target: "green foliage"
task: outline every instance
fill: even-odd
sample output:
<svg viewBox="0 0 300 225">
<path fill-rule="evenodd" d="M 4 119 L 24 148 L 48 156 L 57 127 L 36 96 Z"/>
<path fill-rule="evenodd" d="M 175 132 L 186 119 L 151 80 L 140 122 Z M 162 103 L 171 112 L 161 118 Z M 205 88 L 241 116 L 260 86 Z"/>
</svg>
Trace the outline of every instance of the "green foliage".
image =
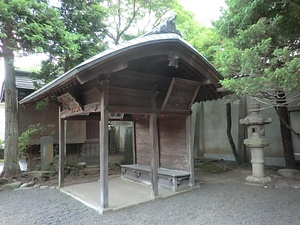
<svg viewBox="0 0 300 225">
<path fill-rule="evenodd" d="M 228 6 L 220 20 L 214 23 L 220 35 L 228 38 L 228 42 L 224 46 L 224 50 L 218 56 L 218 61 L 220 65 L 220 70 L 223 75 L 228 78 L 221 82 L 228 90 L 236 93 L 241 96 L 248 94 L 258 97 L 267 101 L 275 106 L 278 102 L 271 101 L 276 97 L 278 91 L 291 92 L 300 90 L 300 57 L 299 53 L 300 47 L 299 43 L 300 35 L 300 7 L 291 1 L 285 2 L 275 2 L 270 0 L 262 1 L 257 0 L 250 2 L 238 0 L 227 1 Z"/>
<path fill-rule="evenodd" d="M 74 1 L 66 0 L 61 0 L 59 6 L 57 9 L 60 15 L 60 20 L 64 25 L 65 30 L 61 30 L 61 34 L 55 36 L 45 49 L 49 55 L 49 59 L 42 62 L 42 71 L 32 74 L 35 79 L 41 80 L 45 83 L 49 82 L 66 72 L 88 58 L 97 54 L 105 49 L 106 45 L 104 42 L 104 25 L 102 21 L 105 15 L 104 9 L 100 5 L 101 0 L 78 0 Z"/>
<path fill-rule="evenodd" d="M 36 110 L 41 110 L 39 111 L 46 109 L 48 106 L 49 105 L 47 101 L 43 100 L 36 103 Z"/>
<path fill-rule="evenodd" d="M 221 165 L 216 164 L 218 163 L 210 162 L 200 162 L 202 163 L 197 163 L 195 164 L 195 168 L 196 170 L 200 170 L 207 173 L 211 174 L 215 174 L 222 173 L 229 171 L 230 169 L 225 166 Z"/>
<path fill-rule="evenodd" d="M 84 175 L 84 167 L 75 162 L 67 162 L 64 168 L 65 172 L 65 174 L 69 174 L 73 175 L 78 176 Z"/>
<path fill-rule="evenodd" d="M 41 52 L 49 44 L 48 40 L 53 39 L 55 36 L 60 35 L 60 31 L 64 28 L 63 23 L 58 18 L 58 12 L 48 5 L 46 0 L 41 0 L 37 1 L 33 0 L 13 0 L 9 1 L 1 1 L 0 6 L 0 35 L 2 43 L 0 53 L 4 53 L 5 47 L 9 47 L 11 50 L 18 51 L 21 53 Z"/>
<path fill-rule="evenodd" d="M 218 61 L 216 60 L 218 53 L 222 50 L 223 46 L 222 46 L 224 39 L 212 28 L 208 28 L 196 21 L 193 13 L 184 9 L 183 6 L 177 2 L 173 3 L 172 10 L 177 14 L 176 23 L 177 27 L 182 34 L 183 38 L 188 42 L 195 48 L 211 63 L 218 69 Z"/>
<path fill-rule="evenodd" d="M 274 106 L 280 118 L 280 123 L 281 135 L 286 163 L 286 167 L 293 168 L 296 166 L 291 136 L 291 132 L 298 133 L 290 127 L 289 114 L 286 106 L 299 105 L 300 77 L 300 68 L 299 64 L 300 60 L 300 3 L 293 1 L 256 0 L 252 1 L 234 0 L 226 0 L 228 7 L 224 12 L 220 20 L 215 23 L 216 28 L 220 35 L 226 38 L 229 43 L 224 47 L 224 51 L 219 54 L 218 58 L 221 69 L 226 78 L 221 83 L 226 89 L 239 96 L 248 95 L 253 96 L 271 106 Z"/>
<path fill-rule="evenodd" d="M 28 129 L 19 136 L 18 140 L 19 154 L 20 156 L 25 155 L 26 155 L 26 152 L 30 143 L 30 139 L 35 135 L 41 136 L 44 135 L 55 135 L 54 129 L 54 125 L 53 124 L 43 125 L 39 123 L 38 124 L 32 125 L 30 125 Z"/>
</svg>

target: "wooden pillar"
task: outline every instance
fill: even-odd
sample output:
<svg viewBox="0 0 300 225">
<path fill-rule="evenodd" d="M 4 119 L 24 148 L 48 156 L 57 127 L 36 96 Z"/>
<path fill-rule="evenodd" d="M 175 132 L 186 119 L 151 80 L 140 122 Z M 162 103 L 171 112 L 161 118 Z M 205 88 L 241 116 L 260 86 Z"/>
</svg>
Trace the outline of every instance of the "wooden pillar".
<svg viewBox="0 0 300 225">
<path fill-rule="evenodd" d="M 64 119 L 61 118 L 61 114 L 62 108 L 60 105 L 59 110 L 59 174 L 58 187 L 60 188 L 64 186 L 64 173 L 65 159 L 66 145 L 65 141 L 66 131 L 65 127 L 66 128 L 65 124 Z"/>
<path fill-rule="evenodd" d="M 193 146 L 192 128 L 191 123 L 191 115 L 189 114 L 186 119 L 186 142 L 187 148 L 188 160 L 188 164 L 190 172 L 190 176 L 189 183 L 190 186 L 194 186 L 195 185 L 194 168 L 194 163 Z"/>
<path fill-rule="evenodd" d="M 157 116 L 155 113 L 151 113 L 150 116 L 150 129 L 151 147 L 150 145 L 151 151 L 151 177 L 152 195 L 153 197 L 158 196 L 158 140 L 157 121 Z"/>
<path fill-rule="evenodd" d="M 103 91 L 101 97 L 101 109 L 100 113 L 101 113 L 99 128 L 100 138 L 99 136 L 100 156 L 100 205 L 103 209 L 104 208 L 108 207 L 108 120 L 109 116 L 108 111 L 108 90 L 105 84 L 103 86 Z"/>
<path fill-rule="evenodd" d="M 67 158 L 65 157 L 67 157 L 66 152 L 67 152 L 66 148 L 67 142 L 67 120 L 64 120 L 64 156 L 65 162 Z"/>
<path fill-rule="evenodd" d="M 155 113 L 151 113 L 150 116 L 150 137 L 151 161 L 151 181 L 152 193 L 152 197 L 154 197 L 158 196 L 158 163 L 159 159 L 158 152 L 158 137 L 157 118 L 157 114 Z M 156 108 L 156 95 L 154 90 L 151 99 L 151 108 L 154 109 Z"/>
<path fill-rule="evenodd" d="M 132 126 L 132 136 L 133 150 L 132 148 L 133 152 L 133 164 L 137 164 L 136 153 L 136 126 L 135 121 L 133 121 Z"/>
<path fill-rule="evenodd" d="M 198 107 L 198 103 L 196 103 L 192 105 L 191 123 L 191 128 L 192 134 L 191 132 L 192 137 L 191 144 L 192 142 L 193 150 L 193 157 L 197 157 L 198 149 L 198 144 L 196 144 L 196 142 L 198 138 L 198 135 L 196 139 L 195 137 L 197 133 L 198 134 L 197 130 L 196 132 L 197 124 L 196 126 L 197 122 Z"/>
<path fill-rule="evenodd" d="M 197 156 L 197 157 L 201 156 L 202 157 L 204 156 L 205 140 L 205 135 L 204 122 L 205 118 L 204 111 L 204 106 L 203 102 L 200 102 L 199 105 L 199 120 L 197 124 L 198 125 L 199 135 L 198 134 L 199 140 L 199 150 Z"/>
</svg>

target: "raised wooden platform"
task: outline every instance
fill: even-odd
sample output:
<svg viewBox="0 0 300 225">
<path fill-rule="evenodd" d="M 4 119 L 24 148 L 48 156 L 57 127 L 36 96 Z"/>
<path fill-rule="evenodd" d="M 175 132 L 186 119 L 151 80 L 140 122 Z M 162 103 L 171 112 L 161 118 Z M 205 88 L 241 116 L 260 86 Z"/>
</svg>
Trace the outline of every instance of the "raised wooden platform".
<svg viewBox="0 0 300 225">
<path fill-rule="evenodd" d="M 163 168 L 159 168 L 158 171 L 158 185 L 169 190 L 174 192 L 189 189 L 189 182 L 190 174 L 189 172 L 170 169 Z M 147 184 L 151 184 L 151 181 L 150 176 L 151 170 L 150 166 L 135 164 L 133 165 L 121 165 L 121 173 L 122 177 L 129 180 L 136 181 Z"/>
</svg>

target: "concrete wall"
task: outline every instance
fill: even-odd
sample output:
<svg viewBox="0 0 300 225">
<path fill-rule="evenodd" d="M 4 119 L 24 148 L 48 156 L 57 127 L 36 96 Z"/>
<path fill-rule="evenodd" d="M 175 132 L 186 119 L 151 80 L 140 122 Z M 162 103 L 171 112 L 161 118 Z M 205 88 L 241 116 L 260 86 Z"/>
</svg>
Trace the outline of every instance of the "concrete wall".
<svg viewBox="0 0 300 225">
<path fill-rule="evenodd" d="M 226 133 L 226 128 L 227 124 L 226 119 L 226 114 L 225 101 L 221 100 L 207 102 L 197 103 L 193 105 L 193 120 L 195 124 L 194 132 L 195 136 L 194 147 L 194 157 L 200 157 L 215 158 L 229 160 L 234 160 L 234 158 L 228 140 Z M 279 119 L 273 107 L 268 107 L 264 105 L 260 106 L 264 109 L 260 112 L 268 117 L 272 117 L 272 123 L 266 126 L 266 137 L 270 139 L 271 142 L 269 146 L 265 148 L 265 161 L 267 165 L 272 165 L 285 166 L 281 137 Z M 250 153 L 243 144 L 243 140 L 247 137 L 245 127 L 239 124 L 239 120 L 245 117 L 248 113 L 247 109 L 251 99 L 244 99 L 245 105 L 239 101 L 232 103 L 232 134 L 237 147 L 240 153 L 244 152 L 245 156 L 244 157 L 247 162 L 250 158 Z M 290 112 L 292 126 L 299 132 L 300 130 L 300 111 Z M 293 134 L 293 144 L 296 155 L 300 153 L 300 140 Z"/>
<path fill-rule="evenodd" d="M 115 139 L 116 149 L 120 152 L 124 152 L 125 136 L 126 130 L 128 126 L 134 127 L 133 126 L 133 122 L 129 121 L 112 121 L 111 123 L 114 125 L 115 129 Z"/>
</svg>

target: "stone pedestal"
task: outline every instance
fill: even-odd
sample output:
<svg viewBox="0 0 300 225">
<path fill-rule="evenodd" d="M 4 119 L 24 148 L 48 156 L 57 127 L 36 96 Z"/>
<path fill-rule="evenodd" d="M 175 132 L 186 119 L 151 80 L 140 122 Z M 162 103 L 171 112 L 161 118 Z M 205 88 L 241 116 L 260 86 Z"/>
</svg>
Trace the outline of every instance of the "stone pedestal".
<svg viewBox="0 0 300 225">
<path fill-rule="evenodd" d="M 40 137 L 41 155 L 41 170 L 50 170 L 50 164 L 53 160 L 53 137 L 51 136 Z"/>
</svg>

